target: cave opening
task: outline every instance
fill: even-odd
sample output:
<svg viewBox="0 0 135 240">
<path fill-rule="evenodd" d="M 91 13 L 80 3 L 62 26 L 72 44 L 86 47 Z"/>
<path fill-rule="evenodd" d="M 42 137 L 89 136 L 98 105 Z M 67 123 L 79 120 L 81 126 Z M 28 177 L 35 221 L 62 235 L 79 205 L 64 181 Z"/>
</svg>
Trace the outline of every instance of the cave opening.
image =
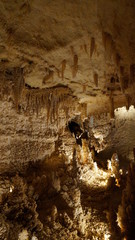
<svg viewBox="0 0 135 240">
<path fill-rule="evenodd" d="M 82 146 L 82 139 L 84 139 L 88 140 L 88 135 L 87 131 L 82 129 L 78 123 L 74 121 L 70 121 L 68 124 L 68 127 L 71 133 L 74 134 L 75 140 L 76 138 L 76 143 L 81 146 Z"/>
</svg>

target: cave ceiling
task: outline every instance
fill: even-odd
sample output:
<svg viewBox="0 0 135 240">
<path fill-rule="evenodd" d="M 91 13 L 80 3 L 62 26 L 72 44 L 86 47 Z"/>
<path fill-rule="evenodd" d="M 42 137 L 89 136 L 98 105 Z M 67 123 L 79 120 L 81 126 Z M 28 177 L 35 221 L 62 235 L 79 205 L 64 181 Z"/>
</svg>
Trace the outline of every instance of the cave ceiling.
<svg viewBox="0 0 135 240">
<path fill-rule="evenodd" d="M 133 0 L 113 1 L 106 1 L 102 0 L 94 1 L 83 0 L 67 1 L 59 0 L 55 1 L 33 0 L 28 1 L 22 0 L 14 0 L 10 1 L 0 0 L 0 70 L 2 74 L 15 68 L 19 68 L 23 70 L 23 74 L 26 85 L 32 88 L 49 88 L 59 86 L 69 87 L 73 95 L 77 97 L 80 103 L 86 103 L 88 113 L 101 112 L 109 112 L 110 104 L 113 98 L 114 108 L 122 106 L 134 104 L 135 56 L 135 3 Z"/>
</svg>

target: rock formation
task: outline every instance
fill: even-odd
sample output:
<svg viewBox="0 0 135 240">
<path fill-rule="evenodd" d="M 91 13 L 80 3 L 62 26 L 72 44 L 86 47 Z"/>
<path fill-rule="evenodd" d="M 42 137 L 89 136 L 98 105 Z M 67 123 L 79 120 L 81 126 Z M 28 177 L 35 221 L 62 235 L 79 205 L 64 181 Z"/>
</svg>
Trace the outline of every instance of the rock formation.
<svg viewBox="0 0 135 240">
<path fill-rule="evenodd" d="M 134 133 L 135 125 L 135 20 L 135 0 L 112 1 L 98 0 L 70 1 L 58 0 L 54 1 L 40 0 L 17 0 L 8 1 L 0 0 L 0 148 L 0 239 L 7 240 L 45 240 L 80 239 L 89 240 L 102 239 L 107 240 L 134 239 L 134 183 L 135 137 Z"/>
</svg>

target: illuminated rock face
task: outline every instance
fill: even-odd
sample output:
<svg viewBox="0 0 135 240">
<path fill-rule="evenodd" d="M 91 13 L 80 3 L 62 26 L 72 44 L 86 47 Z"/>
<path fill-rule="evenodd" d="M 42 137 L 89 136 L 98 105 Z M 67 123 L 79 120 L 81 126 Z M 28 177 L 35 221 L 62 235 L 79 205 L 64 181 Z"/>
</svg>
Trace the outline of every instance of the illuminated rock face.
<svg viewBox="0 0 135 240">
<path fill-rule="evenodd" d="M 128 233 L 134 224 L 134 218 L 131 214 L 134 200 L 133 185 L 132 180 L 134 173 L 134 165 L 130 165 L 128 174 L 128 165 L 130 161 L 134 161 L 135 137 L 134 133 L 135 125 L 135 48 L 135 4 L 134 0 L 125 0 L 121 3 L 117 1 L 71 1 L 58 0 L 53 2 L 45 0 L 23 1 L 8 1 L 0 0 L 0 154 L 0 239 L 14 240 L 75 239 L 121 239 L 125 237 L 130 240 L 133 235 Z M 76 132 L 69 127 L 71 122 L 78 127 Z M 132 225 L 126 223 L 126 218 L 132 219 Z M 127 192 L 128 204 L 124 192 Z M 127 174 L 127 184 L 125 188 Z"/>
</svg>

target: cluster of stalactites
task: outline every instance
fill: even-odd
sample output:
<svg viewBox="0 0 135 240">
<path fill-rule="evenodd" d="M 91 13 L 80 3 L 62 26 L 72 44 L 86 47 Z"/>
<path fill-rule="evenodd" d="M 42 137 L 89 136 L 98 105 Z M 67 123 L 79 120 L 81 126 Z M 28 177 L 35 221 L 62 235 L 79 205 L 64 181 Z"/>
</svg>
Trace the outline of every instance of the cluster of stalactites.
<svg viewBox="0 0 135 240">
<path fill-rule="evenodd" d="M 123 65 L 122 58 L 119 53 L 118 53 L 116 44 L 111 34 L 107 32 L 102 32 L 102 36 L 103 44 L 105 51 L 105 55 L 106 59 L 112 59 L 116 67 L 116 69 L 115 70 L 117 78 L 115 83 L 115 79 L 112 76 L 110 80 L 111 82 L 110 86 L 107 87 L 107 89 L 110 93 L 110 114 L 111 118 L 114 118 L 114 98 L 115 94 L 114 93 L 113 94 L 114 90 L 119 90 L 119 87 L 121 91 L 125 96 L 125 98 L 127 110 L 128 110 L 132 102 L 133 105 L 135 101 L 134 92 L 135 72 L 135 64 L 129 64 L 129 66 L 127 67 Z M 94 73 L 94 77 L 95 85 L 97 85 L 98 80 L 98 75 Z M 107 84 L 108 86 L 108 81 L 109 75 L 107 78 Z M 114 80 L 112 83 L 113 78 Z M 130 91 L 128 90 L 129 88 L 130 90 Z"/>
<path fill-rule="evenodd" d="M 65 88 L 53 88 L 51 89 L 25 89 L 23 90 L 22 99 L 22 107 L 24 111 L 28 112 L 32 112 L 37 114 L 38 115 L 42 108 L 45 108 L 47 111 L 47 122 L 51 122 L 51 123 L 57 120 L 58 122 L 59 115 L 59 111 L 62 110 L 64 111 L 66 118 L 68 118 L 69 103 L 70 105 L 72 100 L 73 101 L 71 96 L 67 95 L 69 94 L 69 89 Z"/>
<path fill-rule="evenodd" d="M 50 88 L 38 89 L 40 88 L 33 88 L 27 85 L 24 80 L 23 73 L 23 69 L 19 68 L 14 68 L 10 70 L 9 70 L 3 74 L 3 81 L 1 81 L 0 86 L 0 93 L 2 99 L 5 95 L 7 100 L 12 99 L 12 100 L 17 111 L 17 112 L 22 113 L 20 112 L 31 114 L 40 114 L 41 110 L 45 108 L 47 117 L 46 116 L 47 123 L 53 123 L 54 121 L 58 123 L 60 115 L 64 116 L 64 118 L 68 120 L 69 116 L 69 112 L 73 111 L 74 113 L 76 103 L 75 105 L 75 99 L 72 95 L 71 91 L 68 87 L 62 86 L 58 86 Z"/>
</svg>

